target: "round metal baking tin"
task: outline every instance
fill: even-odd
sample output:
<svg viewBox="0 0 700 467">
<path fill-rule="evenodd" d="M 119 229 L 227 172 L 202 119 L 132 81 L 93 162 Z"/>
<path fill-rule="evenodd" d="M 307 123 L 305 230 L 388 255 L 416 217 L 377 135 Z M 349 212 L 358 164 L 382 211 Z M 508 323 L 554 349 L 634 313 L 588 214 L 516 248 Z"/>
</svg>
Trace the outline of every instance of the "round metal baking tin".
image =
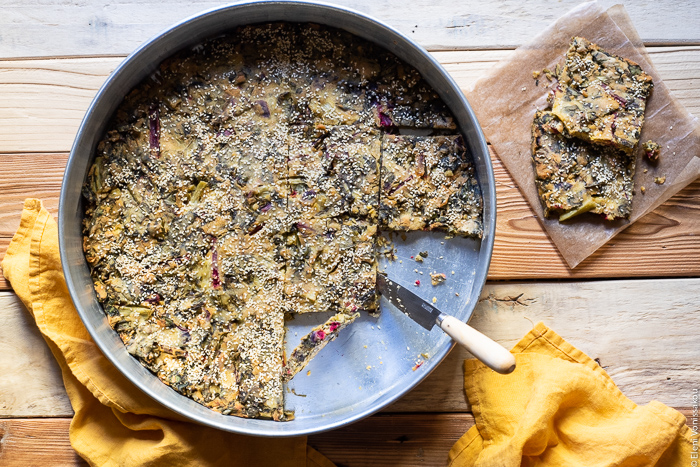
<svg viewBox="0 0 700 467">
<path fill-rule="evenodd" d="M 231 31 L 238 26 L 274 21 L 313 22 L 342 29 L 382 46 L 416 68 L 441 97 L 453 113 L 475 163 L 484 201 L 484 234 L 481 240 L 457 238 L 446 240 L 441 233 L 412 232 L 407 235 L 392 234 L 399 260 L 379 263 L 395 280 L 408 286 L 420 278 L 425 285 L 414 290 L 426 299 L 436 298 L 438 307 L 464 321 L 470 318 L 486 279 L 493 246 L 496 211 L 494 176 L 484 136 L 468 103 L 456 83 L 430 54 L 406 36 L 385 24 L 353 10 L 314 2 L 259 1 L 219 7 L 198 14 L 175 25 L 143 44 L 120 64 L 97 93 L 81 124 L 71 151 L 61 189 L 59 212 L 59 244 L 64 276 L 74 304 L 88 331 L 107 358 L 133 383 L 151 397 L 171 410 L 196 422 L 227 431 L 259 436 L 297 436 L 338 428 L 370 415 L 395 401 L 418 384 L 440 363 L 454 344 L 438 327 L 428 332 L 395 309 L 382 298 L 380 318 L 363 316 L 323 350 L 308 366 L 289 383 L 286 392 L 286 408 L 295 410 L 295 420 L 288 422 L 277 422 L 221 415 L 175 392 L 128 354 L 118 335 L 111 329 L 94 292 L 88 266 L 82 251 L 82 209 L 81 189 L 95 149 L 113 112 L 132 88 L 154 71 L 163 60 L 181 49 L 193 46 L 205 39 Z M 293 348 L 311 325 L 324 321 L 327 316 L 300 316 L 288 323 L 287 348 Z M 439 287 L 430 287 L 429 272 L 446 272 L 448 280 Z M 430 253 L 424 263 L 418 264 L 409 257 L 427 249 Z"/>
</svg>

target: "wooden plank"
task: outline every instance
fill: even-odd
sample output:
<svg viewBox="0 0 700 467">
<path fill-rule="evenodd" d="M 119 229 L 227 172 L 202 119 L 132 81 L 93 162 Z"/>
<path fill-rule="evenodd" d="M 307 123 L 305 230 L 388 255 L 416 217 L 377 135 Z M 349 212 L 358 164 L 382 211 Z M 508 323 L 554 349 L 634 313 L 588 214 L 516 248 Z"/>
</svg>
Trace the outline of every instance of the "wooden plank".
<svg viewBox="0 0 700 467">
<path fill-rule="evenodd" d="M 379 465 L 389 465 L 399 467 L 422 467 L 428 465 L 445 465 L 450 447 L 475 423 L 472 414 L 378 414 L 337 430 L 308 437 L 308 444 L 342 467 L 373 467 Z M 5 466 L 49 465 L 56 466 L 82 466 L 87 465 L 75 452 L 70 445 L 68 434 L 70 419 L 66 418 L 50 419 L 28 419 L 0 420 L 0 463 Z M 687 407 L 679 409 L 688 419 L 691 415 L 692 409 Z"/>
<path fill-rule="evenodd" d="M 2 370 L 0 380 L 0 417 L 71 416 L 73 412 L 63 385 L 60 369 L 39 331 L 33 319 L 15 294 L 5 292 L 0 294 L 0 313 L 3 325 L 0 329 L 0 366 Z"/>
<path fill-rule="evenodd" d="M 43 152 L 69 152 L 84 113 L 100 86 L 123 57 L 92 57 L 88 58 L 66 58 L 19 60 L 0 60 L 0 153 Z M 696 115 L 700 115 L 700 47 L 649 47 L 650 52 L 661 76 L 681 102 Z M 462 89 L 468 89 L 482 75 L 499 61 L 508 57 L 513 52 L 509 50 L 490 50 L 486 51 L 435 52 L 435 56 L 455 78 Z"/>
<path fill-rule="evenodd" d="M 519 279 L 625 277 L 700 276 L 700 181 L 694 182 L 656 210 L 640 220 L 573 270 L 568 267 L 550 240 L 498 158 L 494 156 L 498 205 L 498 214 L 496 238 L 489 276 L 492 280 Z M 66 160 L 66 154 L 14 154 L 0 156 L 0 253 L 1 259 L 19 223 L 23 201 L 27 197 L 41 197 L 51 213 L 57 215 L 60 182 Z M 0 278 L 0 290 L 7 290 L 10 286 Z"/>
<path fill-rule="evenodd" d="M 223 3 L 218 1 L 151 0 L 140 2 L 136 11 L 132 2 L 124 1 L 102 2 L 95 0 L 67 3 L 61 0 L 11 0 L 3 2 L 3 14 L 0 18 L 0 56 L 11 57 L 106 54 L 128 54 L 143 42 L 173 24 L 191 15 Z M 578 4 L 579 0 L 515 2 L 483 2 L 476 0 L 453 1 L 447 0 L 414 0 L 409 3 L 393 0 L 380 2 L 369 0 L 330 0 L 334 4 L 346 6 L 368 14 L 388 23 L 424 46 L 431 49 L 478 48 L 511 48 L 527 42 L 553 21 Z M 633 23 L 646 43 L 684 43 L 700 41 L 696 25 L 700 23 L 700 11 L 692 5 L 682 7 L 672 0 L 660 0 L 656 2 L 625 2 Z M 607 7 L 619 2 L 615 0 L 603 0 L 599 3 Z"/>
<path fill-rule="evenodd" d="M 564 278 L 575 279 L 617 277 L 696 276 L 700 274 L 700 181 L 695 181 L 654 211 L 639 220 L 572 270 L 567 265 L 544 231 L 539 221 L 525 200 L 507 171 L 496 158 L 494 164 L 496 179 L 498 210 L 496 235 L 493 254 L 489 271 L 489 280 Z"/>
<path fill-rule="evenodd" d="M 19 226 L 24 199 L 32 196 L 43 200 L 45 206 L 52 214 L 57 215 L 61 181 L 67 160 L 68 154 L 6 154 L 0 155 L 0 261 L 4 256 L 12 236 Z M 9 283 L 0 274 L 0 290 L 6 290 L 10 289 Z"/>
<path fill-rule="evenodd" d="M 0 62 L 0 153 L 17 152 L 69 152 L 81 121 L 90 103 L 107 77 L 124 57 L 92 58 L 75 58 L 4 61 Z"/>
<path fill-rule="evenodd" d="M 36 154 L 6 154 L 0 155 L 0 236 L 11 237 L 18 228 L 24 199 L 31 197 L 41 198 L 46 208 L 53 214 L 58 214 L 58 200 L 65 167 L 68 157 L 67 153 L 51 154 L 38 153 Z"/>
<path fill-rule="evenodd" d="M 575 346 L 593 358 L 597 358 L 625 395 L 640 405 L 654 399 L 671 406 L 688 406 L 697 382 L 697 375 L 700 370 L 700 349 L 694 332 L 697 307 L 696 291 L 700 284 L 700 279 L 660 279 L 653 280 L 595 281 L 559 283 L 487 283 L 470 324 L 508 348 L 512 348 L 531 328 L 533 323 L 542 321 Z M 415 411 L 466 411 L 467 407 L 462 388 L 462 361 L 471 355 L 458 346 L 422 384 L 386 410 L 392 412 Z"/>
<path fill-rule="evenodd" d="M 379 465 L 408 466 L 441 465 L 445 463 L 449 449 L 474 423 L 472 414 L 408 414 L 390 415 L 382 414 L 373 416 L 346 427 L 326 433 L 310 436 L 308 442 L 338 465 L 345 466 L 374 466 Z M 57 465 L 73 466 L 86 465 L 69 445 L 68 432 L 70 418 L 53 419 L 28 419 L 0 420 L 0 461 L 4 466 L 47 465 Z"/>
<path fill-rule="evenodd" d="M 590 356 L 598 359 L 626 395 L 635 402 L 642 404 L 655 399 L 672 406 L 688 406 L 700 367 L 700 350 L 694 334 L 697 305 L 696 291 L 700 289 L 700 279 L 660 279 L 653 280 L 597 281 L 559 283 L 537 282 L 507 283 L 488 283 L 471 321 L 473 326 L 509 348 L 531 329 L 533 322 L 542 321 Z M 0 322 L 9 323 L 0 328 L 0 364 L 3 376 L 0 386 L 0 417 L 70 416 L 72 412 L 61 386 L 60 372 L 23 307 L 11 292 L 1 292 L 0 297 Z M 469 409 L 464 397 L 462 361 L 470 356 L 463 348 L 456 348 L 428 378 L 409 394 L 385 410 L 389 412 L 463 412 Z M 18 357 L 16 352 L 2 349 L 26 349 L 26 355 Z"/>
<path fill-rule="evenodd" d="M 378 414 L 346 427 L 326 433 L 309 436 L 308 444 L 322 453 L 339 466 L 373 467 L 378 465 L 405 466 L 429 466 L 444 465 L 447 460 L 447 454 L 456 441 L 475 423 L 472 414 Z"/>
<path fill-rule="evenodd" d="M 88 466 L 75 452 L 70 445 L 68 431 L 71 419 L 67 418 L 60 419 L 34 419 L 0 420 L 0 465 L 16 467 L 47 465 L 56 466 Z"/>
<path fill-rule="evenodd" d="M 457 440 L 470 428 L 474 425 L 474 418 L 469 414 L 379 414 L 331 432 L 309 436 L 308 443 L 338 465 L 345 467 L 373 467 L 379 465 L 411 467 L 445 465 L 448 452 Z M 689 419 L 693 409 L 687 408 L 680 408 L 681 413 Z"/>
<path fill-rule="evenodd" d="M 9 245 L 11 239 L 7 237 L 0 237 L 0 262 L 4 257 L 6 252 Z M 4 275 L 0 274 L 0 291 L 12 290 L 8 281 L 4 277 Z"/>
</svg>

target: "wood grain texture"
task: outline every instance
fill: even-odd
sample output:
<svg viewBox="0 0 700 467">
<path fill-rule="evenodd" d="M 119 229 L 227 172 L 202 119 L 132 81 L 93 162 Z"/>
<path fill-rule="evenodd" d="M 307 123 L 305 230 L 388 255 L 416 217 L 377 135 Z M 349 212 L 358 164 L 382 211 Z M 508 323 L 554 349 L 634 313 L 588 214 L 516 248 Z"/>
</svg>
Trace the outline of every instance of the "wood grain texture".
<svg viewBox="0 0 700 467">
<path fill-rule="evenodd" d="M 695 333 L 689 332 L 697 318 L 696 292 L 700 286 L 700 279 L 661 279 L 653 280 L 595 281 L 558 283 L 488 283 L 469 324 L 510 349 L 532 328 L 533 323 L 541 321 L 592 358 L 597 358 L 625 395 L 640 405 L 654 399 L 671 406 L 686 406 L 691 404 L 692 391 L 698 384 L 697 374 L 700 369 L 700 350 Z M 455 348 L 440 366 L 414 390 L 386 410 L 392 412 L 415 411 L 466 411 L 467 407 L 462 388 L 462 361 L 470 356 L 463 348 Z"/>
<path fill-rule="evenodd" d="M 0 417 L 15 417 L 70 416 L 73 412 L 63 385 L 60 369 L 39 331 L 33 319 L 14 293 L 0 293 L 0 314 L 3 325 L 0 329 L 0 366 L 2 373 L 0 380 Z"/>
<path fill-rule="evenodd" d="M 547 236 L 538 219 L 525 200 L 504 166 L 493 156 L 496 181 L 498 210 L 495 242 L 488 279 L 495 280 L 561 278 L 573 279 L 615 277 L 696 276 L 700 274 L 700 181 L 696 180 L 654 211 L 645 216 L 613 239 L 572 270 L 568 266 Z"/>
<path fill-rule="evenodd" d="M 68 152 L 84 114 L 99 88 L 123 57 L 88 57 L 20 60 L 0 60 L 0 119 L 0 153 L 45 152 Z M 663 79 L 683 104 L 696 115 L 700 115 L 700 47 L 649 47 L 652 58 Z M 508 58 L 512 51 L 505 50 L 434 52 L 435 56 L 455 78 L 462 89 L 466 89 L 474 84 L 476 80 L 500 60 Z"/>
<path fill-rule="evenodd" d="M 136 2 L 129 0 L 100 1 L 96 0 L 67 1 L 61 0 L 8 0 L 3 2 L 3 14 L 0 18 L 0 56 L 9 57 L 105 54 L 128 54 L 143 42 L 173 24 L 193 14 L 226 3 L 217 1 L 151 0 Z M 519 2 L 515 1 L 489 2 L 467 0 L 456 2 L 448 0 L 414 0 L 408 5 L 402 0 L 375 1 L 369 0 L 330 0 L 331 3 L 356 9 L 386 22 L 429 49 L 511 48 L 527 42 L 553 21 L 581 2 L 577 0 Z M 684 43 L 698 41 L 697 26 L 700 22 L 700 11 L 693 1 L 660 0 L 652 2 L 624 1 L 635 26 L 646 43 Z M 606 8 L 620 2 L 615 0 L 601 0 Z"/>
<path fill-rule="evenodd" d="M 24 199 L 31 197 L 39 198 L 43 201 L 45 206 L 52 214 L 57 215 L 58 211 L 58 201 L 63 173 L 67 160 L 68 154 L 49 154 L 37 153 L 35 154 L 0 154 L 0 261 L 4 256 L 12 236 L 19 226 Z M 0 290 L 7 290 L 11 287 L 4 277 L 0 274 Z"/>
<path fill-rule="evenodd" d="M 58 210 L 58 200 L 65 167 L 68 157 L 67 153 L 51 154 L 35 153 L 37 154 L 0 154 L 0 237 L 11 237 L 18 228 L 24 199 L 28 197 L 40 198 L 50 213 L 57 214 Z"/>
<path fill-rule="evenodd" d="M 123 59 L 123 57 L 101 57 L 97 58 L 73 58 L 29 60 L 0 60 L 0 145 L 0 153 L 23 152 L 68 152 L 87 108 L 106 78 Z"/>
<path fill-rule="evenodd" d="M 67 418 L 61 419 L 32 419 L 0 420 L 0 464 L 7 467 L 44 466 L 88 466 L 75 452 L 70 445 L 68 431 L 71 419 Z"/>
<path fill-rule="evenodd" d="M 9 245 L 11 239 L 7 237 L 0 237 L 0 262 L 4 257 L 6 252 Z M 0 291 L 11 290 L 11 287 L 9 283 L 5 278 L 4 275 L 0 274 Z"/>
<path fill-rule="evenodd" d="M 404 466 L 437 466 L 446 464 L 449 450 L 460 437 L 475 424 L 472 414 L 379 414 L 345 427 L 326 433 L 309 436 L 308 444 L 322 453 L 339 466 L 347 467 Z"/>
<path fill-rule="evenodd" d="M 654 280 L 596 281 L 556 283 L 538 282 L 506 283 L 487 283 L 470 324 L 510 349 L 539 321 L 544 322 L 572 344 L 599 361 L 625 394 L 636 403 L 643 404 L 654 398 L 670 406 L 688 406 L 700 369 L 700 348 L 693 330 L 697 319 L 697 292 L 700 288 L 700 279 L 660 279 Z M 0 328 L 0 367 L 3 371 L 3 380 L 0 386 L 0 417 L 71 416 L 72 412 L 62 388 L 59 369 L 43 343 L 26 311 L 12 293 L 3 291 L 0 295 L 0 322 L 8 324 Z M 384 412 L 463 412 L 469 410 L 463 391 L 463 360 L 471 357 L 463 348 L 455 348 L 442 364 L 415 389 Z M 27 349 L 25 356 L 17 357 L 16 352 L 1 352 L 13 348 Z"/>
</svg>

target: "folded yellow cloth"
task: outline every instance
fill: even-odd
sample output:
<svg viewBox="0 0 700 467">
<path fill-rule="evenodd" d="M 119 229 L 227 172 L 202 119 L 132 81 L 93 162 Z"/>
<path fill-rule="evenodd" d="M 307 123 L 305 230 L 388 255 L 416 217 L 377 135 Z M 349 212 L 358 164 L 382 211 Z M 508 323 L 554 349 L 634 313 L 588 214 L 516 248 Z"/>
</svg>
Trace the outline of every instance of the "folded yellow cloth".
<svg viewBox="0 0 700 467">
<path fill-rule="evenodd" d="M 104 356 L 90 337 L 74 307 L 66 287 L 60 264 L 56 223 L 39 200 L 25 201 L 20 227 L 13 239 L 2 263 L 3 273 L 34 318 L 62 371 L 63 380 L 75 414 L 70 426 L 70 441 L 77 453 L 92 465 L 186 466 L 213 465 L 242 466 L 302 466 L 327 467 L 335 465 L 307 444 L 306 437 L 271 439 L 244 436 L 229 433 L 188 422 L 149 398 L 122 375 Z"/>
<path fill-rule="evenodd" d="M 606 372 L 592 359 L 571 345 L 540 322 L 512 351 L 516 355 L 517 368 L 511 375 L 499 375 L 475 360 L 464 361 L 465 390 L 477 423 L 454 445 L 449 454 L 450 466 L 508 467 L 533 466 L 605 466 L 628 467 L 654 466 L 665 467 L 697 465 L 697 443 L 693 451 L 693 434 L 681 413 L 656 401 L 639 407 L 623 395 Z"/>
</svg>

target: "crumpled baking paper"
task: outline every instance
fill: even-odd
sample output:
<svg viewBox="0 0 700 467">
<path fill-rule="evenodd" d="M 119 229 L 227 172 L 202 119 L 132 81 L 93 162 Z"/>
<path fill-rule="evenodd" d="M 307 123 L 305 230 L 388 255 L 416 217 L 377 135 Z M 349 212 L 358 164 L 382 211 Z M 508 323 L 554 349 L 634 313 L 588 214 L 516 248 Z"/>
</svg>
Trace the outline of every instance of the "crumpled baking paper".
<svg viewBox="0 0 700 467">
<path fill-rule="evenodd" d="M 486 137 L 542 223 L 548 235 L 572 269 L 621 231 L 658 206 L 700 176 L 700 126 L 697 118 L 693 116 L 673 97 L 653 66 L 641 40 L 622 5 L 616 5 L 606 11 L 596 1 L 578 5 L 545 30 L 530 43 L 517 49 L 511 58 L 500 63 L 486 76 L 477 81 L 466 94 Z M 637 167 L 634 179 L 635 190 L 632 213 L 629 220 L 606 221 L 600 216 L 582 215 L 564 223 L 544 218 L 542 205 L 535 185 L 531 154 L 531 124 L 536 111 L 547 107 L 546 98 L 555 81 L 550 82 L 544 75 L 539 76 L 539 86 L 533 78 L 533 71 L 554 70 L 557 64 L 563 64 L 572 36 L 584 37 L 609 52 L 636 62 L 653 78 L 654 88 L 646 106 L 645 121 L 636 153 Z M 660 161 L 651 164 L 644 155 L 641 143 L 652 140 L 661 145 Z M 664 184 L 655 184 L 655 177 L 666 177 Z M 643 195 L 640 187 L 646 187 Z"/>
</svg>

